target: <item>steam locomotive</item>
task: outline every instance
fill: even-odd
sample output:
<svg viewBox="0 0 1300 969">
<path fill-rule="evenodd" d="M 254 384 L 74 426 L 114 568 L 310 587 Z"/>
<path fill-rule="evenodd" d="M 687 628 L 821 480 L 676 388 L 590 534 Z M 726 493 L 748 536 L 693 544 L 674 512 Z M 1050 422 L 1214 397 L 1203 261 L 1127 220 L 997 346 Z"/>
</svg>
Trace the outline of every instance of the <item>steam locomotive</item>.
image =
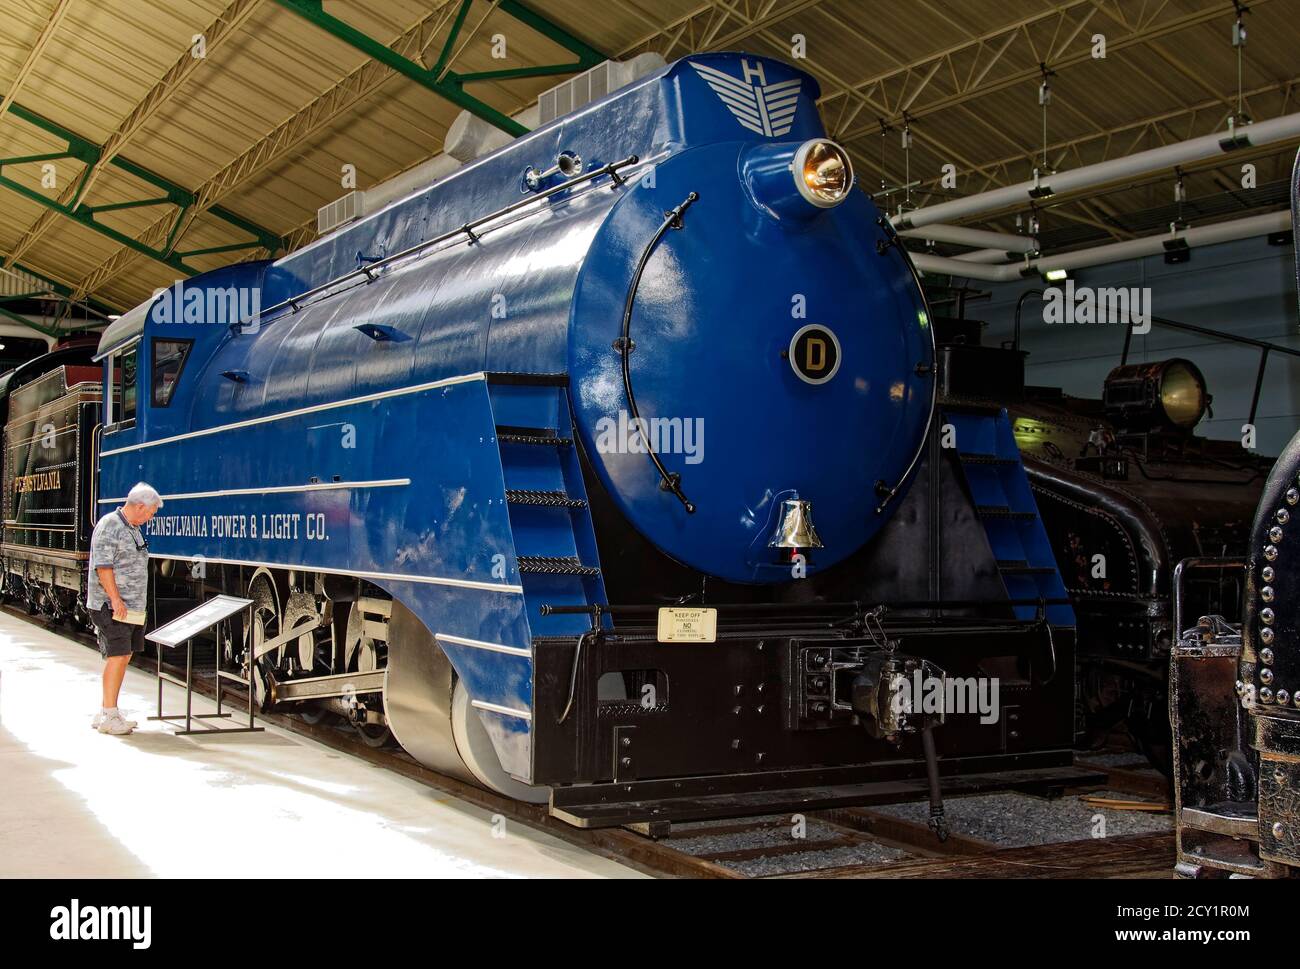
<svg viewBox="0 0 1300 969">
<path fill-rule="evenodd" d="M 1019 337 L 999 347 L 984 345 L 981 322 L 939 318 L 936 328 L 941 364 L 941 401 L 993 401 L 1004 405 L 1077 620 L 1079 747 L 1100 747 L 1121 730 L 1166 774 L 1172 771 L 1167 684 L 1169 654 L 1177 639 L 1172 602 L 1173 570 L 1184 557 L 1243 557 L 1251 522 L 1273 460 L 1230 442 L 1202 438 L 1194 432 L 1213 399 L 1196 364 L 1180 358 L 1129 364 L 1126 349 L 1094 398 L 1069 396 L 1058 388 L 1028 385 Z M 1229 569 L 1190 572 L 1183 580 L 1184 607 L 1190 614 L 1222 614 L 1240 622 L 1241 576 Z M 1158 318 L 1158 325 L 1236 343 L 1253 342 L 1234 334 Z M 1259 344 L 1280 355 L 1290 348 Z M 1043 293 L 1030 290 L 1020 304 Z"/>
<path fill-rule="evenodd" d="M 426 766 L 549 808 L 574 825 L 632 824 L 886 800 L 928 792 L 938 814 L 940 779 L 966 790 L 1068 775 L 1074 742 L 1076 615 L 1058 564 L 1060 510 L 1044 500 L 1046 481 L 1022 455 L 1024 413 L 962 386 L 983 364 L 944 339 L 899 239 L 854 182 L 850 160 L 820 126 L 815 79 L 775 60 L 735 54 L 693 55 L 621 88 L 278 260 L 234 265 L 180 283 L 112 323 L 97 346 L 98 386 L 70 362 L 50 359 L 39 390 L 11 394 L 6 428 L 4 588 L 41 610 L 75 618 L 85 580 L 85 525 L 146 479 L 167 502 L 149 526 L 152 621 L 163 622 L 221 591 L 253 599 L 252 619 L 221 630 L 214 661 L 253 680 L 263 705 L 345 722 L 370 744 L 396 742 Z M 52 489 L 74 464 L 85 477 L 75 493 Z M 72 514 L 54 550 L 43 523 Z M 53 425 L 76 455 L 46 447 Z M 970 701 L 995 683 L 993 708 Z"/>
</svg>

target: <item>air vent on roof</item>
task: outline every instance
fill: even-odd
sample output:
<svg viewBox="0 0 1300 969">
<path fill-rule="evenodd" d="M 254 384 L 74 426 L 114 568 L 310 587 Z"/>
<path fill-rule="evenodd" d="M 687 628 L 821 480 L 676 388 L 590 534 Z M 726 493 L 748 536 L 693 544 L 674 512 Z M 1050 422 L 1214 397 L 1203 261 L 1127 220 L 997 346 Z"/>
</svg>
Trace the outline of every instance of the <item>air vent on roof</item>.
<svg viewBox="0 0 1300 969">
<path fill-rule="evenodd" d="M 319 208 L 317 216 L 319 234 L 323 234 L 357 218 L 362 214 L 365 193 L 360 191 L 353 191 Z"/>
<path fill-rule="evenodd" d="M 666 62 L 659 54 L 650 53 L 640 55 L 627 61 L 607 61 L 541 94 L 538 99 L 539 125 L 543 125 L 557 118 L 579 109 L 632 82 L 665 66 Z"/>
</svg>

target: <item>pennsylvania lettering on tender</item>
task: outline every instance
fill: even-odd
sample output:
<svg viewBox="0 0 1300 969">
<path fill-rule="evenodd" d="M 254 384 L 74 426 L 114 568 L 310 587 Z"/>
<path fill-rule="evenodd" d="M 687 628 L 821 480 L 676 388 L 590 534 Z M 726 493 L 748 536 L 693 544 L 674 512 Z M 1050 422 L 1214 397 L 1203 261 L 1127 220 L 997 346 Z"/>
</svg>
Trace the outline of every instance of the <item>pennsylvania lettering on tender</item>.
<svg viewBox="0 0 1300 969">
<path fill-rule="evenodd" d="M 49 490 L 55 490 L 61 488 L 61 474 L 60 470 L 55 470 L 16 477 L 14 487 L 16 493 L 24 493 Z"/>
</svg>

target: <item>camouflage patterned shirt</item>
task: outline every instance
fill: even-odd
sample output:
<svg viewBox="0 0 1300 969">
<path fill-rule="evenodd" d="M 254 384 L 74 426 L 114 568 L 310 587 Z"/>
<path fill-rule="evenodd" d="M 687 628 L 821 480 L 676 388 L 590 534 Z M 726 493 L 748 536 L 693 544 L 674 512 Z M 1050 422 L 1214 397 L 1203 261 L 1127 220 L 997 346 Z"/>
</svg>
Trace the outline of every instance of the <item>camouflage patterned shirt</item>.
<svg viewBox="0 0 1300 969">
<path fill-rule="evenodd" d="M 139 528 L 129 525 L 119 509 L 106 515 L 99 520 L 92 534 L 89 567 L 87 606 L 92 611 L 98 610 L 108 599 L 97 573 L 98 568 L 112 568 L 118 591 L 128 609 L 138 611 L 146 610 L 148 573 L 148 546 Z"/>
</svg>

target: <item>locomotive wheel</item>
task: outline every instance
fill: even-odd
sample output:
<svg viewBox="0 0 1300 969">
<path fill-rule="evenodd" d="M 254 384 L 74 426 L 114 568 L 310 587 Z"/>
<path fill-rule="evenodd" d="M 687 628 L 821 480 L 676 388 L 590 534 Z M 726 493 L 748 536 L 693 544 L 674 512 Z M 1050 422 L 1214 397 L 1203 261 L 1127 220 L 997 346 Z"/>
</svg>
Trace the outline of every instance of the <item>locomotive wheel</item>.
<svg viewBox="0 0 1300 969">
<path fill-rule="evenodd" d="M 282 666 L 290 666 L 299 674 L 305 676 L 327 675 L 333 672 L 332 641 L 328 623 L 308 632 L 286 645 L 281 661 Z M 307 593 L 293 589 L 284 608 L 280 628 L 287 633 L 298 626 L 315 622 L 321 615 L 314 597 Z"/>
<path fill-rule="evenodd" d="M 388 745 L 393 739 L 391 732 L 385 724 L 377 724 L 368 723 L 364 724 L 356 724 L 355 728 L 360 738 L 369 748 L 381 748 Z"/>
<path fill-rule="evenodd" d="M 281 628 L 281 619 L 279 603 L 273 580 L 268 573 L 259 573 L 250 581 L 247 597 L 253 600 L 252 619 L 247 638 L 247 654 L 250 658 L 261 644 L 278 636 Z M 268 675 L 281 669 L 284 657 L 284 646 L 268 653 L 256 661 L 253 675 L 256 700 L 263 709 L 267 707 L 269 698 Z"/>
<path fill-rule="evenodd" d="M 366 634 L 365 627 L 365 613 L 354 603 L 349 611 L 345 637 L 344 663 L 346 672 L 370 672 L 382 668 L 386 644 Z"/>
<path fill-rule="evenodd" d="M 382 667 L 386 659 L 386 644 L 366 634 L 365 612 L 354 602 L 349 612 L 345 636 L 344 661 L 345 671 L 361 673 L 374 671 Z M 362 741 L 368 746 L 375 748 L 383 747 L 393 741 L 393 736 L 386 724 L 363 723 L 354 725 Z"/>
<path fill-rule="evenodd" d="M 302 702 L 293 705 L 291 712 L 307 723 L 313 725 L 323 722 L 329 715 L 329 710 L 319 703 L 309 702 Z"/>
</svg>

